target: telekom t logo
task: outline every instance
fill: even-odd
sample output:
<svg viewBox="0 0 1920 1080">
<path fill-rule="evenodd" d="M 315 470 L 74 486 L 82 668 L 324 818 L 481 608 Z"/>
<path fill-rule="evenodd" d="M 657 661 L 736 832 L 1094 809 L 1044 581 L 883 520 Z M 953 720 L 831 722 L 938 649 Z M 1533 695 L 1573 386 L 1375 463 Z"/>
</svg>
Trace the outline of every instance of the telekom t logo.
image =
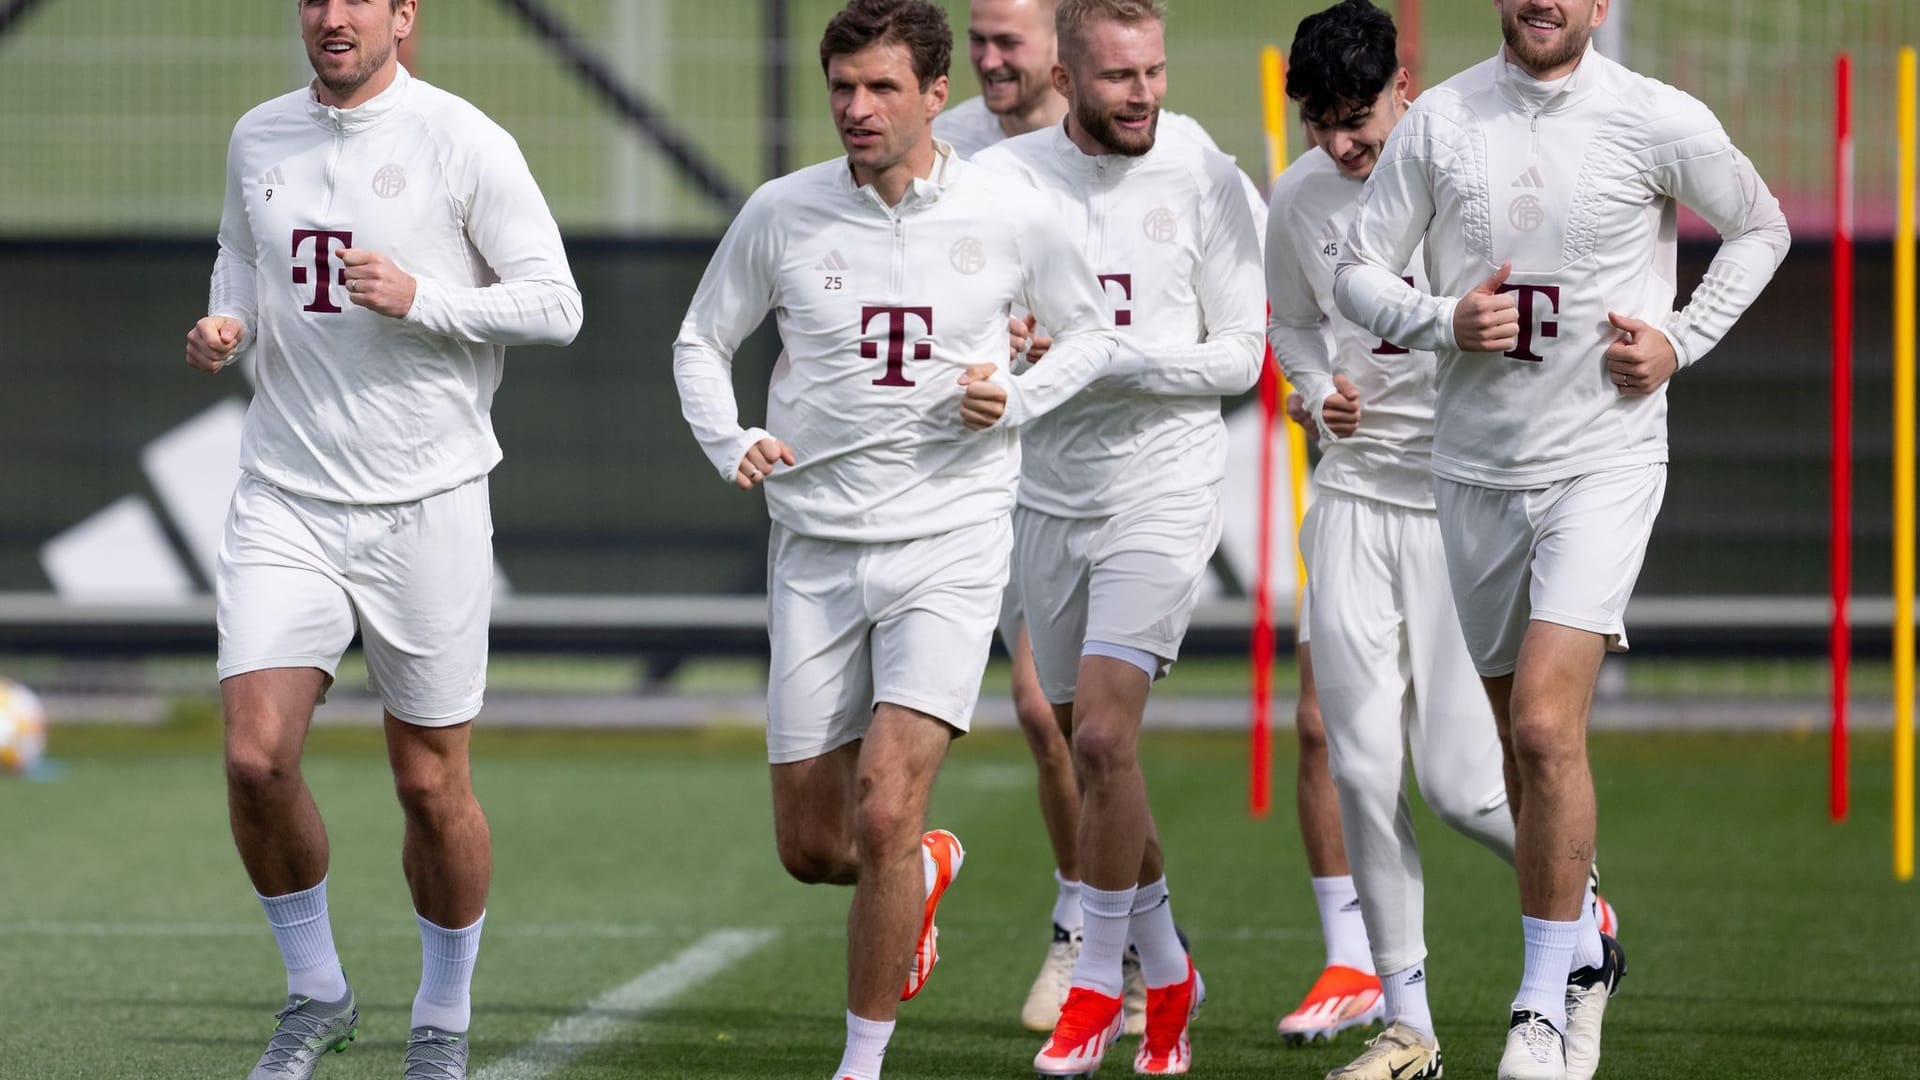
<svg viewBox="0 0 1920 1080">
<path fill-rule="evenodd" d="M 308 266 L 295 264 L 292 271 L 292 281 L 297 285 L 306 285 L 311 280 L 314 284 L 314 299 L 302 309 L 309 312 L 338 313 L 343 310 L 332 302 L 330 292 L 330 271 L 333 246 L 336 240 L 343 247 L 352 247 L 352 233 L 347 231 L 296 229 L 292 235 L 291 257 L 297 260 L 301 257 L 301 249 L 310 240 L 314 242 L 311 276 Z M 344 284 L 344 266 L 340 271 L 339 283 Z"/>
<path fill-rule="evenodd" d="M 873 385 L 909 387 L 917 385 L 903 374 L 907 358 L 906 343 L 909 317 L 918 317 L 929 336 L 933 333 L 931 306 L 903 307 L 862 306 L 860 331 L 864 334 L 877 317 L 886 316 L 887 334 L 886 374 L 872 381 Z M 918 340 L 912 346 L 912 360 L 927 360 L 931 358 L 932 343 L 927 340 Z M 871 360 L 879 358 L 879 347 L 876 341 L 861 341 L 860 357 Z"/>
<path fill-rule="evenodd" d="M 1099 282 L 1104 286 L 1110 283 L 1118 286 L 1124 301 L 1131 302 L 1133 296 L 1131 274 L 1106 274 L 1098 275 Z M 1122 327 L 1131 325 L 1131 310 L 1116 304 L 1114 314 L 1114 321 L 1116 326 Z"/>
<path fill-rule="evenodd" d="M 1559 286 L 1522 284 L 1509 282 L 1498 288 L 1497 293 L 1517 293 L 1519 321 L 1518 341 L 1514 349 L 1503 354 L 1507 357 L 1528 362 L 1543 362 L 1545 358 L 1530 349 L 1537 329 L 1539 338 L 1557 338 L 1558 322 L 1546 317 L 1558 314 L 1561 290 Z M 1534 296 L 1545 297 L 1547 308 L 1536 315 Z"/>
</svg>

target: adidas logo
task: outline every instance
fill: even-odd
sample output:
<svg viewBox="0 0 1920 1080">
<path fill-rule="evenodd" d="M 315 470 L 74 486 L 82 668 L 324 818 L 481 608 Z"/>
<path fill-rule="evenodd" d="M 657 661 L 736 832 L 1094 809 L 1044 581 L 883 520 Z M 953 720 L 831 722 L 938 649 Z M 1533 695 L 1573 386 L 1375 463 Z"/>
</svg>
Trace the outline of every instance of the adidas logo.
<svg viewBox="0 0 1920 1080">
<path fill-rule="evenodd" d="M 1544 179 L 1537 166 L 1530 166 L 1527 170 L 1514 180 L 1511 186 L 1517 188 L 1545 188 Z"/>
<path fill-rule="evenodd" d="M 1402 985 L 1406 986 L 1412 986 L 1424 983 L 1424 968 L 1419 968 L 1407 977 Z"/>
<path fill-rule="evenodd" d="M 1344 913 L 1360 911 L 1361 905 L 1357 897 L 1344 904 L 1340 910 Z"/>
<path fill-rule="evenodd" d="M 826 271 L 845 271 L 850 269 L 850 265 L 845 258 L 837 249 L 833 249 L 816 267 L 816 269 Z"/>
<path fill-rule="evenodd" d="M 260 181 L 264 185 L 282 185 L 286 183 L 281 166 L 277 165 L 266 172 Z"/>
</svg>

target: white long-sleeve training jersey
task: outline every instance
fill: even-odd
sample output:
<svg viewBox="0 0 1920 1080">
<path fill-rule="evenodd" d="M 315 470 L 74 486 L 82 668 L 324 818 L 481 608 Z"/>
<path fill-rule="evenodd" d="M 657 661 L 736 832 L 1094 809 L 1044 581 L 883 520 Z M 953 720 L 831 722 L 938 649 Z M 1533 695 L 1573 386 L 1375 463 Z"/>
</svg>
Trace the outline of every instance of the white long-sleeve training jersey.
<svg viewBox="0 0 1920 1080">
<path fill-rule="evenodd" d="M 1103 381 L 1030 426 L 1024 434 L 1019 504 L 1056 516 L 1079 518 L 1108 516 L 1157 497 L 1212 485 L 1225 475 L 1227 440 L 1220 412 L 1220 396 L 1243 392 L 1256 382 L 1263 359 L 1260 236 L 1242 186 L 1242 176 L 1230 158 L 1180 139 L 1157 139 L 1154 149 L 1138 157 L 1085 154 L 1068 139 L 1063 127 L 1053 126 L 999 143 L 975 156 L 978 164 L 1021 179 L 1046 197 L 1033 201 L 1068 228 L 1098 275 L 1121 340 L 1120 378 Z M 1014 384 L 1041 376 L 1056 360 L 1051 352 Z"/>
<path fill-rule="evenodd" d="M 1667 460 L 1665 388 L 1643 397 L 1622 396 L 1609 379 L 1603 352 L 1619 336 L 1607 321 L 1610 310 L 1662 328 L 1683 367 L 1698 360 L 1722 338 L 1770 279 L 1790 244 L 1786 221 L 1763 181 L 1702 102 L 1588 50 L 1571 76 L 1543 84 L 1497 56 L 1424 92 L 1392 133 L 1367 183 L 1335 276 L 1339 309 L 1384 339 L 1439 355 L 1433 472 L 1455 481 L 1497 488 L 1532 488 L 1600 469 Z M 1516 293 L 1520 319 L 1518 345 L 1502 355 L 1461 353 L 1451 321 L 1458 300 L 1509 260 L 1513 270 L 1502 291 Z M 1692 208 L 1719 231 L 1724 241 L 1686 307 L 1676 312 L 1676 203 Z M 1423 239 L 1433 296 L 1405 284 L 1400 270 Z"/>
<path fill-rule="evenodd" d="M 358 108 L 343 110 L 320 104 L 309 87 L 271 100 L 245 114 L 233 131 L 209 313 L 236 318 L 247 326 L 241 356 L 253 359 L 256 388 L 244 425 L 240 467 L 288 491 L 323 500 L 374 505 L 418 500 L 487 474 L 502 457 L 488 414 L 510 344 L 567 344 L 580 329 L 582 307 L 556 224 L 513 138 L 473 106 L 400 70 L 390 88 Z M 418 281 L 414 303 L 401 320 L 350 303 L 337 251 L 348 246 L 382 253 Z"/>
<path fill-rule="evenodd" d="M 1435 358 L 1429 351 L 1412 352 L 1382 339 L 1338 312 L 1333 296 L 1334 270 L 1356 211 L 1364 182 L 1343 175 L 1330 157 L 1316 146 L 1294 161 L 1275 182 L 1267 222 L 1266 273 L 1269 314 L 1268 335 L 1276 359 L 1320 427 L 1321 460 L 1313 472 L 1317 488 L 1417 509 L 1434 508 L 1431 457 L 1434 424 Z M 1352 380 L 1360 394 L 1361 421 L 1355 434 L 1341 439 L 1325 428 L 1321 406 L 1335 391 L 1333 377 L 1337 372 Z M 1416 251 L 1405 273 L 1414 288 L 1426 291 L 1425 271 Z"/>
<path fill-rule="evenodd" d="M 933 121 L 934 137 L 947 143 L 961 157 L 970 159 L 976 152 L 1004 140 L 1007 136 L 1000 125 L 999 117 L 987 108 L 983 97 L 976 96 L 945 108 Z"/>
<path fill-rule="evenodd" d="M 760 186 L 728 229 L 698 287 L 675 345 L 674 368 L 684 415 L 720 477 L 731 481 L 749 448 L 770 433 L 793 448 L 797 464 L 779 468 L 764 482 L 771 517 L 801 535 L 860 542 L 891 542 L 951 531 L 1010 512 L 1018 469 L 1014 429 L 1115 370 L 1118 349 L 1099 282 L 1061 225 L 1019 184 L 962 161 L 942 142 L 934 172 L 889 208 L 871 186 L 856 186 L 845 157 L 806 168 Z M 769 311 L 775 313 L 783 348 L 771 381 L 766 429 L 742 427 L 732 385 L 732 357 Z M 960 417 L 962 371 L 979 362 L 998 365 L 1009 396 L 1004 420 L 984 432 L 968 431 Z M 1045 368 L 1017 380 L 1006 376 L 1009 314 L 1016 303 L 1032 311 L 1058 334 Z"/>
</svg>

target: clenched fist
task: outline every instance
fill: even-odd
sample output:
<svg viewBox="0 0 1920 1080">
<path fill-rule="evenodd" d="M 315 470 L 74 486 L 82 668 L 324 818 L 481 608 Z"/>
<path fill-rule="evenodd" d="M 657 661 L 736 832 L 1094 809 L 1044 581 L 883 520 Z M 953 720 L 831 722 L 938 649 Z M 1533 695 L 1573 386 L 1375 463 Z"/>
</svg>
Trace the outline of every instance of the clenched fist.
<svg viewBox="0 0 1920 1080">
<path fill-rule="evenodd" d="M 991 377 L 998 370 L 994 364 L 978 364 L 968 367 L 958 381 L 964 388 L 961 406 L 962 421 L 969 430 L 979 431 L 992 427 L 1004 416 L 1007 399 L 1006 388 L 991 381 Z"/>
<path fill-rule="evenodd" d="M 209 316 L 199 320 L 187 335 L 186 360 L 190 366 L 208 373 L 218 372 L 231 361 L 243 342 L 246 328 L 239 320 L 223 316 Z"/>
<path fill-rule="evenodd" d="M 404 318 L 412 307 L 417 287 L 415 278 L 403 271 L 384 254 L 361 248 L 342 248 L 337 252 L 345 267 L 342 275 L 351 303 L 396 319 Z"/>
</svg>

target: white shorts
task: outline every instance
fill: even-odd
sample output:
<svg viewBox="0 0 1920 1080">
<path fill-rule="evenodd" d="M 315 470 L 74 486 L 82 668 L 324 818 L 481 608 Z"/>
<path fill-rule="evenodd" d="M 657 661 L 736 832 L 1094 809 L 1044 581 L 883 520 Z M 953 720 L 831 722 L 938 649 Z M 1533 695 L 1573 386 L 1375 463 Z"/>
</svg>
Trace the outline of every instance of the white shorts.
<svg viewBox="0 0 1920 1080">
<path fill-rule="evenodd" d="M 1051 704 L 1072 702 L 1083 645 L 1091 640 L 1139 649 L 1161 660 L 1161 676 L 1170 671 L 1190 622 L 1210 558 L 1219 541 L 1223 525 L 1218 485 L 1165 497 L 1110 517 L 1081 519 L 1057 517 L 1024 507 L 1016 507 L 1014 573 L 1042 691 Z"/>
<path fill-rule="evenodd" d="M 1666 464 L 1658 463 L 1607 470 L 1559 481 L 1543 488 L 1516 490 L 1488 488 L 1435 477 L 1435 493 L 1453 592 L 1467 644 L 1479 674 L 1490 677 L 1513 674 L 1528 621 L 1539 620 L 1607 636 L 1609 649 L 1623 652 L 1627 647 L 1623 615 L 1643 562 L 1647 543 L 1665 491 Z"/>
<path fill-rule="evenodd" d="M 332 677 L 358 626 L 373 691 L 395 718 L 422 727 L 448 726 L 472 720 L 481 710 L 486 678 L 493 567 L 489 489 L 485 476 L 418 502 L 374 505 L 337 503 L 293 494 L 249 474 L 243 474 L 232 500 L 217 563 L 218 678 L 271 668 L 313 667 Z"/>
<path fill-rule="evenodd" d="M 1311 604 L 1311 589 L 1307 583 L 1303 582 L 1299 589 L 1297 608 L 1295 618 L 1296 646 L 1308 646 L 1311 641 L 1310 626 Z"/>
<path fill-rule="evenodd" d="M 1016 587 L 1009 572 L 1009 581 L 1002 594 L 1001 606 L 997 622 L 997 630 L 1004 647 L 1010 656 L 1015 651 L 1023 620 Z"/>
<path fill-rule="evenodd" d="M 965 733 L 976 705 L 1008 575 L 1012 528 L 1004 515 L 984 523 L 909 541 L 867 544 L 807 537 L 774 523 L 770 540 L 768 589 L 771 654 L 767 737 L 769 761 L 776 764 L 813 759 L 865 736 L 875 706 L 884 702 L 927 714 Z"/>
</svg>

